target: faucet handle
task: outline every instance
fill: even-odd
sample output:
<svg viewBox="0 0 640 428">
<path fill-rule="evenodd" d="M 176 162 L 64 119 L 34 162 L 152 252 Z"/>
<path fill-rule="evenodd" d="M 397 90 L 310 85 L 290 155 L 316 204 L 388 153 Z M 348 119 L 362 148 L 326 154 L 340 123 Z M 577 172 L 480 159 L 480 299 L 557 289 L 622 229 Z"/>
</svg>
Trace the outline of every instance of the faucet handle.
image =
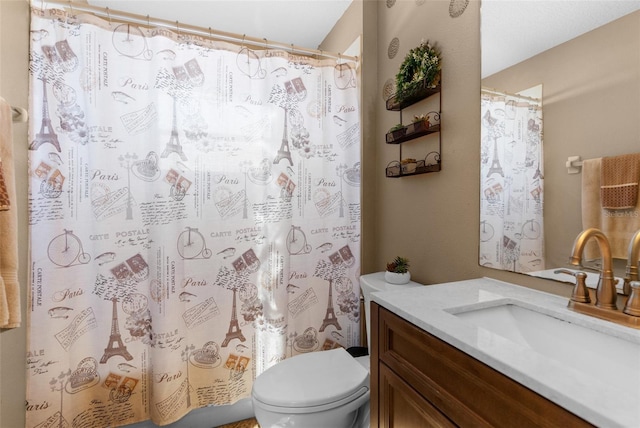
<svg viewBox="0 0 640 428">
<path fill-rule="evenodd" d="M 629 296 L 631 292 L 631 288 L 630 286 L 631 280 L 628 278 L 624 278 L 623 285 L 623 290 L 622 294 L 626 296 Z"/>
<path fill-rule="evenodd" d="M 624 313 L 629 315 L 636 316 L 636 317 L 640 316 L 640 282 L 636 281 L 630 282 L 630 287 L 631 291 L 626 304 L 623 310 Z"/>
<path fill-rule="evenodd" d="M 584 303 L 590 303 L 591 301 L 589 293 L 586 284 L 587 273 L 580 271 L 575 272 L 567 269 L 559 269 L 554 271 L 555 274 L 567 274 L 576 277 L 576 283 L 573 290 L 572 295 L 570 300 L 575 302 Z"/>
</svg>

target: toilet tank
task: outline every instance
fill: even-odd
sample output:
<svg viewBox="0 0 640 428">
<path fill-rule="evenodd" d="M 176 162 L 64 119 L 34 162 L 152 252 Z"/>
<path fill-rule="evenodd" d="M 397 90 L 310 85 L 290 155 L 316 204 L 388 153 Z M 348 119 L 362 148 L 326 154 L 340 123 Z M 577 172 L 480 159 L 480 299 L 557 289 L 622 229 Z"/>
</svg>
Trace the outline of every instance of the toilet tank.
<svg viewBox="0 0 640 428">
<path fill-rule="evenodd" d="M 371 293 L 381 291 L 400 291 L 415 287 L 422 286 L 424 285 L 411 281 L 406 284 L 400 284 L 402 285 L 387 283 L 384 278 L 384 272 L 377 272 L 360 276 L 360 284 L 364 300 L 364 306 L 367 340 L 367 346 L 370 346 L 371 342 L 370 319 L 370 313 Z"/>
</svg>

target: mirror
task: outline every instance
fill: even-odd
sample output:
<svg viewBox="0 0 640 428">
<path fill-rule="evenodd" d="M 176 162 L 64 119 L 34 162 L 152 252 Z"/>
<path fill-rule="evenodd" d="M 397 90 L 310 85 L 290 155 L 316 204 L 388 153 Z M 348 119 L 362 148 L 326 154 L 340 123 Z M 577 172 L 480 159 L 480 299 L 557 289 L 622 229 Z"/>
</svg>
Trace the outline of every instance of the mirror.
<svg viewBox="0 0 640 428">
<path fill-rule="evenodd" d="M 481 7 L 482 86 L 512 94 L 542 84 L 543 151 L 541 208 L 544 215 L 539 227 L 545 243 L 539 253 L 530 251 L 538 266 L 530 265 L 526 271 L 510 262 L 498 266 L 485 264 L 487 252 L 503 251 L 510 242 L 524 250 L 522 230 L 509 232 L 495 231 L 503 239 L 488 250 L 480 245 L 479 264 L 486 266 L 570 282 L 574 279 L 565 275 L 553 275 L 553 269 L 568 267 L 573 242 L 583 228 L 582 216 L 590 207 L 582 207 L 582 161 L 589 162 L 593 159 L 639 152 L 640 122 L 640 1 L 615 0 L 590 2 L 565 0 L 508 2 L 493 0 L 483 0 Z M 626 250 L 615 256 L 616 276 L 624 277 Z M 605 215 L 640 219 L 640 205 L 634 209 Z M 576 156 L 581 158 L 574 165 L 578 173 L 571 173 L 567 167 L 568 158 Z M 493 163 L 493 147 L 487 157 L 484 148 L 482 162 Z M 481 188 L 481 208 L 486 204 L 485 188 Z M 522 209 L 518 204 L 501 207 L 505 210 Z M 597 268 L 600 257 L 595 253 L 592 267 Z M 481 233 L 486 220 L 481 212 Z M 531 46 L 520 46 L 520 42 L 530 42 Z M 555 25 L 562 31 L 556 37 Z"/>
</svg>

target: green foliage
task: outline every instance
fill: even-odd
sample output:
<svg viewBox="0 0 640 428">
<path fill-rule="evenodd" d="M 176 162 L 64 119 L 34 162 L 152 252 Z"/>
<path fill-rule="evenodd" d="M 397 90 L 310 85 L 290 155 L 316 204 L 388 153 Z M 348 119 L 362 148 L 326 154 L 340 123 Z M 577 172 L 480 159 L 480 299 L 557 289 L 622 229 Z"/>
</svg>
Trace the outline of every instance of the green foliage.
<svg viewBox="0 0 640 428">
<path fill-rule="evenodd" d="M 401 123 L 399 123 L 390 128 L 389 133 L 400 130 L 404 128 L 404 125 Z"/>
<path fill-rule="evenodd" d="M 387 271 L 391 272 L 400 273 L 404 273 L 408 272 L 410 264 L 408 259 L 403 257 L 397 256 L 391 263 L 387 263 Z"/>
<path fill-rule="evenodd" d="M 440 54 L 437 49 L 428 42 L 423 41 L 420 45 L 410 50 L 400 67 L 398 74 L 396 76 L 396 98 L 400 101 L 407 98 L 415 87 L 421 83 L 429 87 L 434 87 L 438 84 L 441 67 Z"/>
</svg>

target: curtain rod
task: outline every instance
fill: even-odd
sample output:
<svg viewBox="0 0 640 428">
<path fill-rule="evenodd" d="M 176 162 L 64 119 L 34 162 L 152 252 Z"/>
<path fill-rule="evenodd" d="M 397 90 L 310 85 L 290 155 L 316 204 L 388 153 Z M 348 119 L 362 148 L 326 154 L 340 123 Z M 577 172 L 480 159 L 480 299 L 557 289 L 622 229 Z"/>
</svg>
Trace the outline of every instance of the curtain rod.
<svg viewBox="0 0 640 428">
<path fill-rule="evenodd" d="M 88 12 L 110 21 L 115 19 L 127 23 L 133 23 L 149 27 L 153 26 L 165 28 L 180 33 L 186 33 L 212 39 L 233 42 L 238 42 L 264 48 L 273 48 L 307 56 L 319 56 L 339 60 L 344 59 L 358 62 L 358 57 L 344 55 L 337 53 L 325 52 L 321 50 L 295 46 L 277 42 L 269 41 L 265 38 L 261 39 L 213 29 L 195 26 L 153 17 L 140 15 L 108 8 L 101 8 L 82 3 L 60 0 L 41 0 L 41 8 L 50 4 L 57 5 L 74 13 L 77 11 Z M 37 1 L 31 0 L 32 7 L 36 7 Z"/>
<path fill-rule="evenodd" d="M 501 90 L 499 90 L 483 86 L 482 88 L 481 86 L 481 92 L 489 93 L 489 94 L 509 96 L 531 101 L 541 104 L 542 99 L 516 94 L 511 93 Z"/>
</svg>

